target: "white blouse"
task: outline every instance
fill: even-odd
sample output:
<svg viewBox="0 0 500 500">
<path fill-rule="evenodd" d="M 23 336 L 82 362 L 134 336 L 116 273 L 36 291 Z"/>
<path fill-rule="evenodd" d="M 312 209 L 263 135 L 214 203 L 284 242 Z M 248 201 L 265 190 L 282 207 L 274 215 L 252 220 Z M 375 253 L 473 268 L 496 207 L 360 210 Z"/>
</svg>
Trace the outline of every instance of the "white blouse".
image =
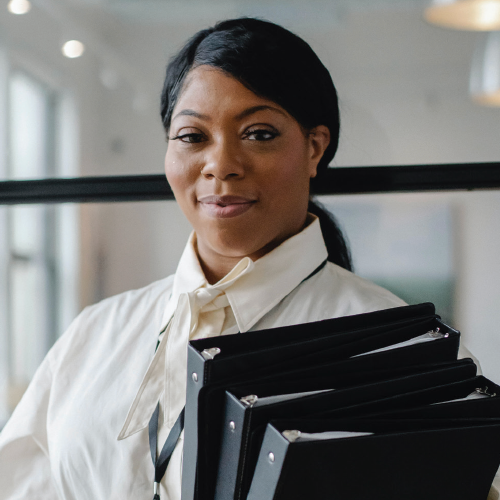
<svg viewBox="0 0 500 500">
<path fill-rule="evenodd" d="M 158 401 L 162 406 L 159 445 L 161 446 L 185 400 L 185 353 L 181 355 L 189 338 L 252 331 L 355 314 L 404 305 L 403 301 L 386 290 L 331 263 L 309 277 L 328 257 L 317 219 L 302 231 L 257 261 L 243 260 L 219 284 L 208 285 L 198 262 L 191 238 L 180 261 L 176 274 L 139 290 L 130 291 L 105 300 L 84 310 L 48 354 L 10 420 L 0 435 L 0 499 L 135 500 L 152 498 L 153 470 L 148 441 L 148 422 Z M 180 500 L 182 456 L 182 436 L 161 485 L 161 500 Z M 160 331 L 165 332 L 156 351 Z M 204 297 L 201 310 L 196 301 Z M 171 379 L 184 381 L 170 385 Z"/>
</svg>

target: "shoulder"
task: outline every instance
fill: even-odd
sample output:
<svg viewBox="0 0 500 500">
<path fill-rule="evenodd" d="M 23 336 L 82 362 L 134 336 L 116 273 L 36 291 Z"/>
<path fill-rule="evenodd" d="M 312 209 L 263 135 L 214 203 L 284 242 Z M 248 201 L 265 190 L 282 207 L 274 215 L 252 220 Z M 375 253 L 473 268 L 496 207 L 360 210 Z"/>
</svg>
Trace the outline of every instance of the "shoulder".
<svg viewBox="0 0 500 500">
<path fill-rule="evenodd" d="M 303 282 L 297 287 L 253 329 L 261 329 L 333 318 L 358 314 L 406 305 L 405 302 L 387 290 L 328 261 L 325 267 L 313 276 Z"/>
<path fill-rule="evenodd" d="M 171 294 L 174 276 L 172 275 L 142 288 L 125 292 L 103 300 L 96 304 L 85 308 L 78 316 L 57 342 L 49 354 L 49 358 L 56 360 L 66 356 L 70 353 L 103 350 L 112 350 L 121 343 L 128 343 L 132 346 L 142 341 L 156 338 L 160 330 L 163 313 Z"/>
<path fill-rule="evenodd" d="M 88 307 L 80 314 L 88 320 L 93 318 L 101 320 L 104 317 L 112 319 L 120 326 L 142 316 L 147 316 L 151 319 L 161 321 L 161 315 L 171 293 L 173 284 L 174 274 L 168 277 L 150 284 L 142 288 L 128 291 L 122 293 L 105 299 L 94 305 Z"/>
<path fill-rule="evenodd" d="M 318 274 L 315 280 L 309 285 L 320 293 L 323 291 L 330 297 L 335 299 L 339 306 L 353 311 L 352 314 L 357 314 L 381 309 L 406 305 L 404 301 L 386 289 L 339 266 L 333 263 L 328 262 L 323 271 Z"/>
<path fill-rule="evenodd" d="M 405 305 L 405 302 L 389 291 L 335 264 L 328 262 L 324 269 L 303 284 L 302 290 L 297 290 L 297 293 L 310 295 L 321 304 L 325 311 L 332 314 L 332 317 L 344 316 L 363 313 Z"/>
</svg>

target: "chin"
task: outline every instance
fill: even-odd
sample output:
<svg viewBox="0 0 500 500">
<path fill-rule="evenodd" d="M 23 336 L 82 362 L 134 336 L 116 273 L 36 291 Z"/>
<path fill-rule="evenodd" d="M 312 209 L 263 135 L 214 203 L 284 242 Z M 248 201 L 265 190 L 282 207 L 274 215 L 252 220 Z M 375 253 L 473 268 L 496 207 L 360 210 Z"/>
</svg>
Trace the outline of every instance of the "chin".
<svg viewBox="0 0 500 500">
<path fill-rule="evenodd" d="M 241 238 L 219 239 L 213 243 L 212 247 L 219 255 L 235 258 L 243 258 L 247 256 L 251 257 L 255 254 L 259 253 L 262 247 L 258 244 L 256 244 L 255 239 L 251 239 L 247 238 Z"/>
<path fill-rule="evenodd" d="M 263 236 L 261 232 L 254 232 L 246 230 L 238 231 L 222 231 L 218 230 L 216 234 L 215 231 L 210 234 L 204 233 L 203 239 L 213 251 L 220 255 L 235 258 L 243 258 L 247 256 L 251 257 L 256 254 L 259 254 L 262 249 L 267 246 L 268 242 Z"/>
<path fill-rule="evenodd" d="M 247 256 L 251 258 L 255 261 L 275 248 L 288 238 L 273 234 L 265 236 L 261 231 L 244 231 L 241 233 L 219 234 L 217 238 L 211 238 L 204 240 L 208 242 L 212 249 L 221 256 L 225 256 L 233 258 L 243 258 Z"/>
<path fill-rule="evenodd" d="M 210 220 L 197 221 L 195 229 L 199 242 L 203 241 L 206 248 L 222 256 L 233 258 L 241 258 L 248 256 L 255 260 L 272 250 L 285 240 L 299 231 L 301 227 L 288 221 L 281 224 L 269 224 L 269 217 L 250 220 L 241 216 L 240 220 L 233 219 L 219 219 L 215 222 Z M 272 220 L 279 220 L 275 216 Z"/>
</svg>

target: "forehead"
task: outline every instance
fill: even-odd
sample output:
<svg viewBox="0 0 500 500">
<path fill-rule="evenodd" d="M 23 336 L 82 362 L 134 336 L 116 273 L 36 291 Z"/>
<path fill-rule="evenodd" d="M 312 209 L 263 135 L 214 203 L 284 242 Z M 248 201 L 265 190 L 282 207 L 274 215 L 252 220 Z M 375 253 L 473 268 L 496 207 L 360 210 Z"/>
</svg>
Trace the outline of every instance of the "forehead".
<svg viewBox="0 0 500 500">
<path fill-rule="evenodd" d="M 277 109 L 283 113 L 289 114 L 276 103 L 259 96 L 246 87 L 235 78 L 219 69 L 204 65 L 191 70 L 187 76 L 182 91 L 174 109 L 173 116 L 185 109 L 191 109 L 199 113 L 218 114 L 225 112 L 231 112 L 238 113 L 245 109 L 256 106 L 270 106 Z"/>
</svg>

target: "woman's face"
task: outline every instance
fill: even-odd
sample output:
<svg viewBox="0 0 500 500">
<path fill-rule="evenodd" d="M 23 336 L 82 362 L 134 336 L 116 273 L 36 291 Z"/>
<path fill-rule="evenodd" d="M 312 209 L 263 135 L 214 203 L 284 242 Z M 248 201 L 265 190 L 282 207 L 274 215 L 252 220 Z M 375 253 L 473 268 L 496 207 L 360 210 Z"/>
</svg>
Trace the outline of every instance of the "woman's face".
<svg viewBox="0 0 500 500">
<path fill-rule="evenodd" d="M 321 125 L 309 133 L 304 131 L 295 119 L 276 103 L 257 96 L 234 78 L 211 66 L 200 66 L 189 73 L 173 112 L 165 161 L 166 176 L 180 206 L 195 230 L 200 257 L 240 258 L 248 256 L 255 260 L 279 245 L 282 241 L 299 232 L 305 224 L 309 193 L 309 180 L 316 175 L 317 165 L 329 142 L 329 129 Z"/>
</svg>

